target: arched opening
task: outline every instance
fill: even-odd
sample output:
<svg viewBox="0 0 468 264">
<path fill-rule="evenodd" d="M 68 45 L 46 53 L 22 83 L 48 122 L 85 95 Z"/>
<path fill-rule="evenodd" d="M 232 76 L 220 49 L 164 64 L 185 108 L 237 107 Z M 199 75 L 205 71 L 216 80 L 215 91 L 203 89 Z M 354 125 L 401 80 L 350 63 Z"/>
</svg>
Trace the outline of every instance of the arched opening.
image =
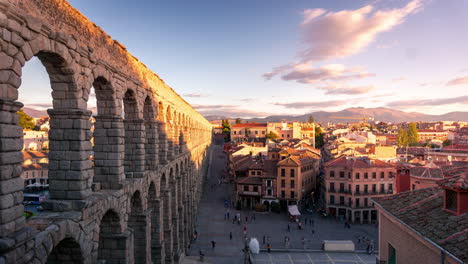
<svg viewBox="0 0 468 264">
<path fill-rule="evenodd" d="M 176 178 L 178 175 L 179 170 L 178 169 L 178 164 L 176 164 L 175 174 L 174 175 L 174 171 L 171 167 L 170 172 L 170 181 L 171 199 L 172 205 L 171 203 L 172 223 L 173 248 L 173 250 L 174 254 L 177 254 L 179 251 L 179 204 L 178 185 L 178 181 Z M 174 255 L 174 258 L 176 261 L 178 257 L 178 256 Z"/>
<path fill-rule="evenodd" d="M 157 195 L 156 188 L 154 182 L 151 182 L 150 186 L 148 190 L 148 207 L 151 212 L 151 261 L 154 263 L 161 263 L 164 258 L 163 253 L 163 248 L 161 244 L 163 237 L 163 230 L 161 210 L 162 210 L 162 204 L 161 200 L 157 199 Z"/>
<path fill-rule="evenodd" d="M 143 116 L 145 124 L 145 135 L 146 133 L 145 141 L 146 139 L 145 148 L 145 166 L 146 170 L 152 170 L 156 168 L 158 159 L 158 129 L 156 121 L 156 116 L 157 114 L 153 106 L 153 102 L 151 98 L 147 96 L 144 103 L 144 109 Z"/>
<path fill-rule="evenodd" d="M 91 119 L 93 136 L 91 142 L 93 149 L 92 163 L 94 168 L 94 182 L 101 182 L 101 188 L 106 189 L 115 189 L 119 188 L 123 175 L 121 171 L 115 169 L 123 166 L 123 160 L 120 156 L 122 142 L 124 132 L 122 126 L 122 118 L 117 113 L 117 105 L 114 91 L 110 82 L 103 77 L 97 77 L 94 81 L 87 98 L 87 102 L 88 110 L 92 111 L 94 115 Z"/>
<path fill-rule="evenodd" d="M 125 241 L 125 237 L 120 235 L 122 231 L 119 216 L 116 212 L 112 210 L 108 210 L 102 219 L 99 228 L 98 260 L 98 262 L 110 263 L 114 263 L 120 260 L 125 260 L 126 258 L 125 253 L 121 252 L 126 249 Z"/>
<path fill-rule="evenodd" d="M 124 117 L 125 139 L 125 150 L 124 169 L 126 178 L 139 178 L 143 177 L 145 166 L 145 153 L 144 149 L 145 139 L 145 130 L 143 120 L 140 120 L 138 112 L 138 106 L 135 92 L 129 88 L 124 95 L 123 99 Z"/>
<path fill-rule="evenodd" d="M 166 110 L 166 115 L 165 126 L 167 138 L 167 157 L 169 160 L 173 160 L 175 151 L 174 136 L 174 125 L 172 109 L 169 105 Z"/>
<path fill-rule="evenodd" d="M 79 264 L 83 263 L 83 257 L 80 246 L 78 242 L 71 238 L 65 238 L 54 247 L 52 251 L 49 255 L 47 259 L 47 264 L 61 264 L 65 263 L 74 264 Z"/>
<path fill-rule="evenodd" d="M 147 222 L 146 215 L 143 214 L 143 210 L 141 196 L 139 191 L 136 191 L 132 196 L 130 201 L 131 207 L 130 215 L 128 222 L 128 226 L 133 232 L 133 241 L 134 255 L 135 263 L 139 264 L 142 263 L 147 263 L 146 247 L 148 242 L 147 239 Z"/>
<path fill-rule="evenodd" d="M 167 137 L 165 121 L 164 107 L 161 101 L 159 101 L 158 105 L 157 118 L 158 122 L 159 120 L 158 128 L 159 144 L 158 148 L 159 156 L 159 163 L 162 164 L 166 164 L 167 162 Z"/>
<path fill-rule="evenodd" d="M 172 227 L 171 206 L 171 202 L 172 202 L 168 188 L 168 180 L 166 177 L 165 173 L 163 173 L 160 180 L 160 195 L 162 199 L 163 217 L 163 224 L 162 224 L 164 231 L 164 239 L 163 241 L 164 253 L 166 261 L 167 262 L 171 263 L 172 257 L 172 247 L 173 249 L 172 240 L 172 232 L 171 225 Z"/>
</svg>

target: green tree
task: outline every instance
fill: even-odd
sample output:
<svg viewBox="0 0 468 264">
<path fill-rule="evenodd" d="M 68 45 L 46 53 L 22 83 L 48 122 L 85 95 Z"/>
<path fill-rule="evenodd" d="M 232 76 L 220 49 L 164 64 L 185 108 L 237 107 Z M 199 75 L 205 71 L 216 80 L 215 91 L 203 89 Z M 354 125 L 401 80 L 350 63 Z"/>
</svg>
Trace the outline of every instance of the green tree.
<svg viewBox="0 0 468 264">
<path fill-rule="evenodd" d="M 278 138 L 278 135 L 272 131 L 268 132 L 270 133 L 267 133 L 265 137 L 267 138 L 265 139 L 270 139 L 274 140 Z"/>
<path fill-rule="evenodd" d="M 240 118 L 236 118 L 235 123 L 238 124 L 242 123 L 242 120 Z"/>
<path fill-rule="evenodd" d="M 402 128 L 400 128 L 397 135 L 397 143 L 398 147 L 400 147 L 407 146 L 409 143 L 408 139 L 408 135 L 407 130 L 405 130 Z"/>
<path fill-rule="evenodd" d="M 32 117 L 26 114 L 22 108 L 21 110 L 17 112 L 17 113 L 19 117 L 19 125 L 24 129 L 34 129 L 36 126 L 34 121 Z"/>
<path fill-rule="evenodd" d="M 323 147 L 324 143 L 324 136 L 321 127 L 317 126 L 315 128 L 315 142 L 316 148 L 320 148 Z"/>
<path fill-rule="evenodd" d="M 417 124 L 413 122 L 409 124 L 407 132 L 408 137 L 408 141 L 409 145 L 414 146 L 418 145 L 419 141 L 419 137 L 418 133 Z"/>
<path fill-rule="evenodd" d="M 447 139 L 443 141 L 443 146 L 447 146 L 452 145 L 452 140 L 448 139 Z"/>
<path fill-rule="evenodd" d="M 309 117 L 308 122 L 310 123 L 314 123 L 315 121 L 314 117 L 312 115 L 310 116 Z"/>
<path fill-rule="evenodd" d="M 224 120 L 223 118 L 222 123 L 222 127 L 223 127 L 222 131 L 224 136 L 225 142 L 229 142 L 230 140 L 230 135 L 231 127 L 229 121 L 230 120 Z"/>
</svg>

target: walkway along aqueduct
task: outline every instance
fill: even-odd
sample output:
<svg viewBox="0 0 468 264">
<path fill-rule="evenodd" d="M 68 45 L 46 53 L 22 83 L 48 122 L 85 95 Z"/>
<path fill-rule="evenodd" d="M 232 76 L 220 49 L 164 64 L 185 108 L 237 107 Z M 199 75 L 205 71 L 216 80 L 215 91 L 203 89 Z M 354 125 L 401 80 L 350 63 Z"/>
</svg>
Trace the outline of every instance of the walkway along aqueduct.
<svg viewBox="0 0 468 264">
<path fill-rule="evenodd" d="M 119 44 L 64 0 L 0 0 L 0 263 L 178 263 L 183 257 L 193 233 L 202 184 L 208 161 L 207 150 L 211 143 L 211 126 L 206 120 L 157 76 Z M 50 123 L 49 181 L 50 185 L 50 199 L 44 203 L 45 212 L 26 221 L 23 215 L 22 195 L 23 182 L 20 177 L 22 165 L 22 129 L 18 124 L 17 111 L 24 105 L 17 101 L 21 83 L 22 67 L 34 56 L 38 57 L 48 72 L 52 89 L 53 109 L 49 109 Z M 95 91 L 98 108 L 93 132 L 87 103 L 92 87 Z"/>
</svg>

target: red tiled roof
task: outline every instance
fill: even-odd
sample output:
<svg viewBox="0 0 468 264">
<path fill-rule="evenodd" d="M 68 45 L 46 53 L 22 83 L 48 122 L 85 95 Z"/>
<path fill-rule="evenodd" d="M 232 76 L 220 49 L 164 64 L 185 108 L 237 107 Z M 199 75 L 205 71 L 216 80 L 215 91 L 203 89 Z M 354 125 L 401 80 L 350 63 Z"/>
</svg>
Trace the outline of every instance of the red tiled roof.
<svg viewBox="0 0 468 264">
<path fill-rule="evenodd" d="M 267 123 L 260 123 L 256 122 L 252 122 L 250 123 L 245 123 L 235 124 L 230 127 L 235 128 L 243 128 L 260 127 L 265 127 L 265 128 L 267 127 Z"/>
<path fill-rule="evenodd" d="M 23 151 L 23 158 L 24 160 L 29 159 L 38 159 L 47 158 L 48 156 L 47 152 L 35 151 Z"/>
<path fill-rule="evenodd" d="M 435 187 L 400 193 L 386 197 L 374 198 L 375 203 L 387 211 L 391 215 L 407 225 L 424 237 L 429 239 L 455 256 L 464 262 L 468 262 L 468 229 L 468 212 L 457 216 L 448 212 L 443 209 L 443 189 L 439 187 Z"/>
<path fill-rule="evenodd" d="M 330 161 L 325 164 L 325 167 L 337 167 L 358 168 L 372 168 L 376 167 L 383 168 L 390 168 L 394 167 L 394 165 L 383 161 L 377 160 L 372 160 L 372 162 L 369 162 L 369 160 L 361 158 L 355 157 L 343 157 L 345 156 L 338 158 Z"/>
<path fill-rule="evenodd" d="M 41 170 L 48 170 L 48 163 L 40 163 L 36 164 L 22 165 L 23 171 Z"/>
<path fill-rule="evenodd" d="M 250 184 L 261 185 L 262 183 L 262 179 L 261 177 L 253 176 L 248 176 L 237 180 L 237 183 L 242 184 Z"/>
<path fill-rule="evenodd" d="M 468 191 L 468 173 L 464 172 L 466 173 L 464 173 L 460 175 L 447 178 L 439 181 L 438 183 L 440 186 L 447 187 L 452 189 Z"/>
<path fill-rule="evenodd" d="M 419 132 L 417 133 L 445 133 L 443 132 L 447 133 L 447 131 L 441 130 L 424 129 L 421 129 L 417 131 Z"/>
</svg>

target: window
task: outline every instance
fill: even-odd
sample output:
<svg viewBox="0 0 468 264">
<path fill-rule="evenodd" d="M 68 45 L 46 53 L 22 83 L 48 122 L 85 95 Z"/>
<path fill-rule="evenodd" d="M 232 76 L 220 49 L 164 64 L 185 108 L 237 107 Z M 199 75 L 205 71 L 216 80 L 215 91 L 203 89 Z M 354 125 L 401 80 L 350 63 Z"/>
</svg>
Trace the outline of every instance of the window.
<svg viewBox="0 0 468 264">
<path fill-rule="evenodd" d="M 281 176 L 283 176 L 284 178 L 285 174 L 285 170 L 283 167 L 281 170 Z"/>
<path fill-rule="evenodd" d="M 348 191 L 351 192 L 352 191 L 351 184 L 348 184 Z"/>
<path fill-rule="evenodd" d="M 283 189 L 281 192 L 281 198 L 285 198 L 285 192 Z"/>
<path fill-rule="evenodd" d="M 244 186 L 243 189 L 245 191 L 249 191 L 249 186 Z"/>
<path fill-rule="evenodd" d="M 350 206 L 351 208 L 352 204 L 352 199 L 350 198 L 348 198 L 348 206 Z"/>
<path fill-rule="evenodd" d="M 335 196 L 334 195 L 330 195 L 330 204 L 335 204 Z"/>
<path fill-rule="evenodd" d="M 237 131 L 234 131 L 234 135 L 238 134 L 237 133 Z"/>
<path fill-rule="evenodd" d="M 258 186 L 254 186 L 253 189 L 254 192 L 258 192 Z"/>
<path fill-rule="evenodd" d="M 452 211 L 457 212 L 457 193 L 454 191 L 445 189 L 445 208 Z"/>
<path fill-rule="evenodd" d="M 265 131 L 262 131 L 263 136 L 265 133 Z"/>
<path fill-rule="evenodd" d="M 381 172 L 380 177 L 382 180 L 385 176 L 385 172 Z"/>
<path fill-rule="evenodd" d="M 372 184 L 372 192 L 375 193 L 377 192 L 376 188 L 376 184 Z"/>
<path fill-rule="evenodd" d="M 258 131 L 255 131 L 255 134 L 258 135 Z"/>
<path fill-rule="evenodd" d="M 272 181 L 271 180 L 267 180 L 266 183 L 267 187 L 272 187 Z"/>
<path fill-rule="evenodd" d="M 360 173 L 356 173 L 356 175 L 355 173 L 356 179 L 360 179 Z"/>
<path fill-rule="evenodd" d="M 335 191 L 335 186 L 334 182 L 331 182 L 330 185 L 330 191 L 333 192 Z"/>
<path fill-rule="evenodd" d="M 348 172 L 348 177 L 350 180 L 351 176 L 351 172 Z"/>
<path fill-rule="evenodd" d="M 396 264 L 396 251 L 394 247 L 389 243 L 388 246 L 388 261 L 387 259 L 388 264 Z"/>
<path fill-rule="evenodd" d="M 295 171 L 296 170 L 292 169 L 290 171 L 290 176 L 293 177 L 295 176 Z"/>
<path fill-rule="evenodd" d="M 329 176 L 330 177 L 334 177 L 335 176 L 335 172 L 334 171 L 330 171 Z"/>
<path fill-rule="evenodd" d="M 392 184 L 388 184 L 388 190 L 389 192 L 393 192 L 393 185 Z"/>
<path fill-rule="evenodd" d="M 368 198 L 365 198 L 364 201 L 364 206 L 366 206 L 367 208 L 368 204 Z"/>
<path fill-rule="evenodd" d="M 359 207 L 360 205 L 360 198 L 356 198 L 356 207 Z"/>
<path fill-rule="evenodd" d="M 364 193 L 366 193 L 367 195 L 368 191 L 368 186 L 366 183 L 364 186 Z"/>
<path fill-rule="evenodd" d="M 367 179 L 368 179 L 368 173 L 366 171 L 364 174 L 364 178 Z"/>
<path fill-rule="evenodd" d="M 380 184 L 380 191 L 382 194 L 385 190 L 384 184 Z"/>
<path fill-rule="evenodd" d="M 340 178 L 344 178 L 344 173 L 345 175 L 344 171 L 340 171 Z"/>
<path fill-rule="evenodd" d="M 416 185 L 414 183 L 412 186 L 412 190 L 416 190 Z"/>
<path fill-rule="evenodd" d="M 281 187 L 284 188 L 285 188 L 285 180 L 281 180 Z"/>
<path fill-rule="evenodd" d="M 267 195 L 270 196 L 272 195 L 272 190 L 270 189 L 267 190 Z"/>
<path fill-rule="evenodd" d="M 344 183 L 340 183 L 340 192 L 344 193 L 345 189 L 344 191 L 345 188 L 344 185 L 345 187 Z"/>
<path fill-rule="evenodd" d="M 339 198 L 340 200 L 340 205 L 344 205 L 344 202 L 345 200 L 344 196 L 340 196 Z"/>
<path fill-rule="evenodd" d="M 261 175 L 261 171 L 257 171 L 257 175 Z"/>
<path fill-rule="evenodd" d="M 291 198 L 294 199 L 295 197 L 295 193 L 296 192 L 292 191 L 291 191 L 290 195 L 291 193 Z"/>
<path fill-rule="evenodd" d="M 290 186 L 291 188 L 295 188 L 295 184 L 294 180 L 291 180 L 290 182 Z"/>
<path fill-rule="evenodd" d="M 255 175 L 255 171 L 251 171 L 251 175 Z"/>
<path fill-rule="evenodd" d="M 358 194 L 360 193 L 360 185 L 356 185 L 355 188 L 356 192 L 355 190 L 356 194 Z"/>
<path fill-rule="evenodd" d="M 375 179 L 376 179 L 377 172 L 376 174 L 376 172 L 372 172 L 372 178 Z"/>
</svg>

